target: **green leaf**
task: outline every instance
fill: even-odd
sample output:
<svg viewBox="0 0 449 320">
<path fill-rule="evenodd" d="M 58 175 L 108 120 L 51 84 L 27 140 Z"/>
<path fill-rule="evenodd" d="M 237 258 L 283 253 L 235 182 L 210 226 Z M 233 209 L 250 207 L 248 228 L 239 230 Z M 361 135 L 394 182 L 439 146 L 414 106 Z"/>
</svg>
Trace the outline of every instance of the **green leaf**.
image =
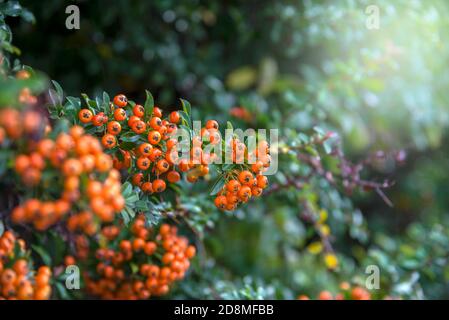
<svg viewBox="0 0 449 320">
<path fill-rule="evenodd" d="M 187 100 L 181 99 L 180 98 L 182 106 L 184 113 L 185 111 L 187 115 L 191 115 L 191 107 L 190 103 Z"/>
<path fill-rule="evenodd" d="M 129 142 L 137 142 L 140 138 L 140 136 L 133 133 L 132 134 L 125 136 L 120 137 L 121 142 L 122 141 Z"/>
<path fill-rule="evenodd" d="M 125 225 L 128 225 L 130 221 L 130 218 L 126 210 L 125 209 L 121 211 L 121 215 Z"/>
<path fill-rule="evenodd" d="M 132 190 L 132 186 L 131 183 L 127 182 L 125 182 L 122 186 L 122 194 L 124 198 L 126 198 L 131 195 Z"/>
<path fill-rule="evenodd" d="M 330 141 L 327 140 L 323 142 L 323 147 L 326 153 L 326 154 L 330 154 L 332 150 L 332 145 Z"/>
<path fill-rule="evenodd" d="M 138 211 L 146 211 L 150 208 L 149 207 L 148 203 L 144 200 L 138 200 L 140 201 L 136 201 L 135 205 L 135 209 Z"/>
<path fill-rule="evenodd" d="M 47 253 L 45 249 L 39 246 L 35 245 L 31 245 L 32 249 L 39 255 L 44 263 L 45 264 L 50 266 L 51 264 L 52 266 L 52 260 L 51 256 Z"/>
<path fill-rule="evenodd" d="M 134 218 L 136 214 L 135 211 L 130 208 L 131 207 L 125 206 L 125 209 L 123 210 L 127 210 L 126 211 L 129 216 L 129 217 Z"/>
<path fill-rule="evenodd" d="M 72 107 L 77 110 L 81 107 L 81 101 L 80 99 L 75 97 L 70 97 L 70 95 L 67 99 L 69 103 L 65 105 L 65 108 L 68 109 L 72 108 Z M 68 106 L 71 105 L 71 107 Z"/>
<path fill-rule="evenodd" d="M 300 133 L 299 132 L 298 137 L 303 143 L 308 144 L 310 140 L 308 136 L 307 135 L 303 133 Z"/>
<path fill-rule="evenodd" d="M 131 205 L 133 208 L 135 205 L 135 204 L 139 199 L 138 195 L 136 194 L 132 194 L 126 198 L 125 199 L 127 205 Z"/>
<path fill-rule="evenodd" d="M 111 101 L 110 102 L 110 98 L 107 92 L 103 92 L 103 103 L 109 105 Z"/>
<path fill-rule="evenodd" d="M 181 100 L 182 108 L 185 113 L 188 117 L 188 124 L 191 129 L 193 127 L 193 123 L 191 117 L 191 107 L 190 103 L 186 100 L 182 99 L 179 100 Z"/>
<path fill-rule="evenodd" d="M 52 83 L 56 90 L 57 97 L 58 101 L 53 100 L 55 98 L 53 97 L 52 96 L 52 90 L 50 90 L 50 97 L 51 97 L 53 102 L 55 105 L 58 104 L 62 104 L 64 96 L 64 93 L 62 88 L 59 84 L 59 83 L 54 80 L 51 80 Z"/>
<path fill-rule="evenodd" d="M 55 286 L 58 292 L 60 298 L 66 300 L 70 300 L 71 298 L 66 288 L 62 283 L 56 281 Z"/>
<path fill-rule="evenodd" d="M 232 123 L 229 121 L 227 121 L 227 129 L 234 130 Z"/>
<path fill-rule="evenodd" d="M 146 100 L 144 106 L 145 111 L 144 118 L 147 119 L 151 117 L 153 113 L 154 107 L 154 99 L 151 93 L 147 90 L 145 90 L 146 94 Z"/>
<path fill-rule="evenodd" d="M 325 134 L 324 130 L 316 126 L 315 127 L 314 125 L 313 130 L 320 135 L 324 136 Z"/>
<path fill-rule="evenodd" d="M 128 141 L 124 141 L 120 143 L 120 149 L 126 150 L 130 151 L 128 150 L 133 150 L 137 145 L 136 143 Z M 119 154 L 121 154 L 120 152 Z M 122 158 L 121 160 L 123 160 Z"/>
<path fill-rule="evenodd" d="M 223 187 L 225 183 L 225 180 L 223 174 L 214 184 L 211 190 L 210 195 L 216 195 Z"/>
</svg>

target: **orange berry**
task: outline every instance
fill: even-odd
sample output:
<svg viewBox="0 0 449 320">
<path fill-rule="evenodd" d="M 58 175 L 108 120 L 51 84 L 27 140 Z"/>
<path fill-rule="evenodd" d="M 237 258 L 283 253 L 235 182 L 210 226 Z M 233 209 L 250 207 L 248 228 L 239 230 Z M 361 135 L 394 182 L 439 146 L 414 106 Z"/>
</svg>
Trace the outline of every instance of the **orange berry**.
<svg viewBox="0 0 449 320">
<path fill-rule="evenodd" d="M 153 181 L 153 190 L 158 193 L 162 192 L 166 189 L 166 185 L 165 181 L 164 181 L 160 179 L 157 179 Z"/>
<path fill-rule="evenodd" d="M 169 163 L 164 159 L 162 159 L 158 161 L 156 166 L 158 170 L 160 173 L 164 173 L 164 172 L 168 171 L 168 170 L 170 166 Z"/>
<path fill-rule="evenodd" d="M 117 141 L 114 135 L 110 134 L 105 134 L 102 138 L 102 144 L 105 148 L 110 149 L 116 146 L 117 142 Z"/>
<path fill-rule="evenodd" d="M 189 246 L 186 250 L 185 255 L 186 253 L 186 257 L 190 259 L 193 258 L 196 254 L 196 248 L 193 246 Z"/>
<path fill-rule="evenodd" d="M 24 155 L 20 155 L 16 157 L 15 162 L 15 168 L 16 172 L 20 174 L 24 172 L 25 170 L 25 169 L 29 168 L 30 164 L 30 160 L 28 156 Z"/>
<path fill-rule="evenodd" d="M 219 127 L 218 122 L 214 120 L 208 120 L 206 123 L 206 128 L 209 129 L 218 129 Z"/>
<path fill-rule="evenodd" d="M 16 261 L 13 266 L 13 270 L 15 271 L 17 275 L 26 275 L 28 272 L 28 264 L 26 260 L 24 259 L 20 259 Z"/>
<path fill-rule="evenodd" d="M 93 120 L 93 116 L 92 112 L 88 109 L 81 109 L 78 114 L 79 120 L 83 123 L 88 123 L 92 121 Z"/>
<path fill-rule="evenodd" d="M 125 200 L 123 196 L 119 194 L 120 195 L 116 195 L 112 200 L 112 205 L 113 207 L 116 212 L 119 212 L 123 210 L 125 206 Z"/>
<path fill-rule="evenodd" d="M 162 156 L 162 152 L 161 150 L 157 148 L 153 148 L 151 151 L 151 152 L 149 157 L 151 161 L 156 162 L 156 160 Z"/>
<path fill-rule="evenodd" d="M 354 287 L 351 292 L 351 298 L 354 300 L 370 300 L 371 296 L 369 292 L 366 290 L 360 287 Z"/>
<path fill-rule="evenodd" d="M 136 104 L 133 108 L 133 114 L 138 117 L 141 118 L 144 116 L 145 112 L 145 110 L 143 106 L 138 104 Z"/>
<path fill-rule="evenodd" d="M 169 139 L 166 143 L 167 149 L 169 150 L 176 146 L 178 142 L 178 140 L 176 139 Z"/>
<path fill-rule="evenodd" d="M 78 190 L 80 182 L 80 181 L 78 176 L 70 176 L 66 178 L 64 182 L 64 189 L 68 191 L 71 191 Z"/>
<path fill-rule="evenodd" d="M 43 157 L 47 157 L 48 158 L 53 149 L 55 144 L 52 140 L 48 139 L 43 139 L 38 143 L 37 150 Z"/>
<path fill-rule="evenodd" d="M 73 125 L 69 130 L 70 137 L 71 136 L 76 140 L 84 135 L 84 131 L 83 127 L 77 125 Z"/>
<path fill-rule="evenodd" d="M 128 101 L 125 95 L 121 94 L 119 94 L 114 97 L 113 101 L 115 105 L 122 108 L 126 106 L 128 102 Z"/>
<path fill-rule="evenodd" d="M 109 171 L 112 167 L 112 159 L 109 155 L 105 154 L 97 154 L 95 157 L 95 165 L 98 171 L 103 172 Z"/>
<path fill-rule="evenodd" d="M 37 289 L 34 294 L 34 299 L 39 300 L 46 300 L 50 298 L 51 292 L 51 287 L 48 285 L 45 286 Z"/>
<path fill-rule="evenodd" d="M 151 193 L 149 194 L 153 193 L 153 184 L 150 182 L 143 182 L 141 186 L 141 190 L 146 193 Z"/>
<path fill-rule="evenodd" d="M 143 182 L 143 177 L 144 179 L 143 173 L 135 173 L 137 174 L 133 175 L 132 179 L 132 183 L 136 186 L 140 186 Z"/>
<path fill-rule="evenodd" d="M 262 175 L 258 175 L 256 179 L 257 181 L 257 185 L 258 187 L 263 189 L 267 187 L 268 183 L 268 181 L 267 177 Z"/>
<path fill-rule="evenodd" d="M 128 240 L 122 240 L 120 243 L 120 250 L 123 252 L 131 251 L 132 249 L 132 245 L 130 241 Z"/>
<path fill-rule="evenodd" d="M 133 122 L 132 121 L 131 128 L 135 133 L 140 134 L 145 132 L 146 130 L 146 125 L 144 121 L 140 120 L 137 120 Z"/>
<path fill-rule="evenodd" d="M 252 163 L 251 169 L 255 174 L 260 173 L 264 166 L 262 162 L 260 161 L 256 161 L 253 165 Z"/>
<path fill-rule="evenodd" d="M 257 197 L 261 195 L 263 191 L 261 190 L 263 189 L 258 187 L 254 186 L 251 188 L 251 192 L 252 196 L 253 196 Z"/>
<path fill-rule="evenodd" d="M 169 252 L 168 252 L 164 254 L 162 258 L 162 262 L 165 264 L 168 264 L 173 261 L 175 257 L 173 253 Z"/>
<path fill-rule="evenodd" d="M 233 180 L 229 180 L 229 181 L 226 186 L 227 190 L 233 193 L 234 193 L 238 192 L 241 186 L 240 182 L 234 179 Z"/>
<path fill-rule="evenodd" d="M 50 280 L 50 276 L 46 274 L 40 273 L 35 277 L 35 282 L 37 287 L 40 288 L 47 286 Z"/>
<path fill-rule="evenodd" d="M 140 145 L 138 149 L 139 153 L 144 156 L 150 156 L 151 152 L 153 148 L 151 144 L 147 143 L 144 143 Z"/>
<path fill-rule="evenodd" d="M 127 115 L 125 110 L 121 108 L 119 108 L 114 111 L 114 119 L 117 121 L 122 121 L 126 119 Z"/>
<path fill-rule="evenodd" d="M 163 237 L 169 235 L 171 228 L 169 224 L 164 224 L 160 227 L 159 232 Z"/>
<path fill-rule="evenodd" d="M 143 156 L 142 156 L 137 159 L 137 167 L 142 170 L 146 170 L 150 167 L 151 161 L 147 157 Z"/>
<path fill-rule="evenodd" d="M 180 179 L 180 174 L 176 171 L 172 171 L 168 172 L 167 176 L 167 180 L 171 183 L 175 183 L 179 181 Z"/>
<path fill-rule="evenodd" d="M 12 211 L 11 216 L 12 222 L 17 224 L 23 222 L 26 218 L 25 210 L 21 207 L 17 207 Z"/>
<path fill-rule="evenodd" d="M 153 145 L 154 145 L 158 144 L 161 140 L 161 136 L 160 132 L 156 131 L 151 131 L 148 135 L 148 141 Z"/>
<path fill-rule="evenodd" d="M 95 126 L 102 126 L 103 124 L 103 115 L 99 114 L 98 114 L 94 116 L 93 116 L 92 120 L 92 124 Z"/>
<path fill-rule="evenodd" d="M 133 122 L 140 121 L 142 120 L 138 117 L 134 115 L 132 115 L 128 120 L 127 124 L 131 127 L 131 126 L 135 123 Z"/>
<path fill-rule="evenodd" d="M 144 240 L 140 238 L 137 238 L 133 240 L 132 246 L 134 251 L 139 251 L 143 249 L 145 245 L 145 241 Z"/>
<path fill-rule="evenodd" d="M 78 176 L 82 173 L 83 167 L 79 159 L 71 158 L 66 160 L 65 160 L 62 166 L 62 170 L 65 176 Z"/>
<path fill-rule="evenodd" d="M 179 112 L 175 111 L 174 111 L 170 113 L 169 117 L 169 121 L 172 123 L 178 124 L 180 120 L 180 116 Z"/>
<path fill-rule="evenodd" d="M 153 115 L 156 117 L 162 118 L 162 110 L 156 106 L 153 109 Z"/>
<path fill-rule="evenodd" d="M 150 242 L 145 243 L 144 248 L 143 247 L 145 254 L 150 255 L 151 255 L 155 252 L 157 247 L 155 242 L 150 241 Z"/>
<path fill-rule="evenodd" d="M 239 173 L 238 178 L 241 184 L 249 184 L 253 180 L 253 176 L 252 173 L 246 170 Z"/>
<path fill-rule="evenodd" d="M 155 130 L 158 130 L 162 125 L 162 120 L 158 117 L 155 117 L 151 118 L 151 119 L 149 123 L 151 127 Z"/>
<path fill-rule="evenodd" d="M 115 121 L 112 121 L 108 123 L 107 128 L 107 132 L 110 134 L 114 135 L 118 135 L 121 131 L 121 126 L 119 122 Z"/>
<path fill-rule="evenodd" d="M 225 209 L 227 205 L 227 200 L 225 196 L 217 196 L 214 201 L 215 204 L 217 208 L 221 209 Z"/>
<path fill-rule="evenodd" d="M 251 196 L 251 188 L 247 186 L 242 186 L 239 191 L 238 194 L 239 199 L 244 202 L 248 201 Z"/>
</svg>

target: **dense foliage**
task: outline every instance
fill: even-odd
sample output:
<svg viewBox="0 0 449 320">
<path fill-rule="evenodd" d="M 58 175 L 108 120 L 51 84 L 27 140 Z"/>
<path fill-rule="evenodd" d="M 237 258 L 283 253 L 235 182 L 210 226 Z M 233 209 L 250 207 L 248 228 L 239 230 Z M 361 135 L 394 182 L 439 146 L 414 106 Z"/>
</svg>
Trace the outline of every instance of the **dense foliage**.
<svg viewBox="0 0 449 320">
<path fill-rule="evenodd" d="M 369 1 L 139 1 L 98 1 L 80 2 L 81 30 L 67 30 L 64 26 L 66 1 L 47 1 L 21 1 L 24 9 L 15 1 L 0 1 L 0 106 L 3 115 L 0 124 L 0 189 L 0 233 L 10 229 L 24 238 L 23 250 L 30 250 L 30 269 L 48 265 L 52 271 L 52 298 L 87 297 L 121 298 L 159 296 L 182 298 L 310 298 L 448 298 L 448 228 L 446 187 L 448 106 L 448 79 L 444 67 L 449 55 L 446 45 L 449 7 L 445 1 L 376 1 L 380 11 L 380 29 L 370 29 L 365 26 Z M 167 157 L 171 142 L 162 138 L 172 126 L 185 127 L 193 135 L 192 120 L 203 120 L 205 128 L 200 135 L 205 146 L 214 142 L 211 133 L 229 127 L 279 129 L 279 142 L 272 150 L 278 157 L 278 171 L 265 181 L 260 172 L 268 160 L 257 168 L 203 164 L 174 166 Z M 69 140 L 83 134 L 106 150 L 78 154 L 78 143 L 64 151 L 73 156 L 112 156 L 104 172 L 100 165 L 72 180 L 72 174 L 60 174 L 58 155 L 42 152 L 47 164 L 41 167 L 33 145 L 43 141 Z M 80 195 L 66 195 L 71 205 L 54 220 L 42 222 L 31 217 L 18 217 L 31 200 L 60 201 L 72 186 Z M 86 273 L 81 291 L 66 290 L 62 265 L 78 264 Z M 104 186 L 109 177 L 116 193 L 96 203 L 86 189 L 90 179 Z M 380 289 L 364 290 L 369 265 L 380 267 Z M 23 296 L 40 291 L 39 298 L 50 296 L 46 280 L 39 287 L 31 276 Z M 178 253 L 163 241 L 168 237 L 183 254 L 178 263 L 172 263 Z M 19 257 L 4 259 L 0 250 L 0 266 L 11 267 Z M 130 100 L 124 105 L 113 97 L 122 91 Z M 246 185 L 246 193 L 231 192 L 235 183 Z M 154 169 L 159 183 L 162 193 L 154 192 Z M 109 211 L 95 210 L 114 200 Z M 263 196 L 249 201 L 249 195 L 257 196 L 263 187 Z M 226 207 L 235 200 L 243 205 Z M 149 135 L 158 137 L 153 145 Z M 27 165 L 35 159 L 36 168 Z"/>
</svg>

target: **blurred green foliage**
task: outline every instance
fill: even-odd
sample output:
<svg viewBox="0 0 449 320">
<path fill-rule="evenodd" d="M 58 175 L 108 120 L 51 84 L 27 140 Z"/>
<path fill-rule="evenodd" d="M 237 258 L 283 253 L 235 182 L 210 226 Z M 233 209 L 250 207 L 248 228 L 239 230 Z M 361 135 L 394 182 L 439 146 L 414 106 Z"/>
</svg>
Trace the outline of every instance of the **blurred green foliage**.
<svg viewBox="0 0 449 320">
<path fill-rule="evenodd" d="M 300 293 L 315 294 L 324 289 L 336 291 L 341 280 L 364 284 L 366 265 L 375 264 L 381 266 L 381 290 L 372 292 L 375 297 L 389 295 L 407 298 L 449 298 L 448 244 L 447 131 L 449 120 L 449 76 L 445 70 L 449 56 L 448 38 L 449 6 L 445 0 L 413 1 L 375 1 L 380 11 L 379 29 L 370 30 L 365 25 L 367 17 L 366 8 L 373 1 L 215 1 L 113 1 L 74 1 L 81 9 L 81 30 L 65 29 L 65 0 L 29 1 L 20 2 L 36 15 L 36 24 L 29 24 L 13 18 L 9 21 L 15 32 L 14 44 L 22 50 L 21 60 L 60 82 L 68 93 L 78 96 L 81 91 L 93 95 L 103 92 L 123 92 L 132 98 L 143 100 L 146 87 L 154 93 L 158 104 L 171 110 L 179 97 L 190 99 L 197 117 L 217 117 L 224 125 L 234 107 L 243 107 L 250 116 L 244 119 L 234 119 L 241 127 L 280 128 L 283 146 L 302 144 L 300 133 L 307 137 L 313 135 L 315 126 L 338 132 L 345 150 L 354 162 L 380 149 L 397 152 L 395 157 L 379 156 L 367 178 L 388 177 L 397 182 L 387 193 L 394 205 L 392 209 L 374 193 L 358 192 L 350 196 L 321 176 L 307 181 L 302 189 L 290 188 L 256 201 L 232 215 L 216 213 L 197 189 L 182 189 L 183 205 L 193 212 L 190 223 L 201 232 L 207 254 L 187 281 L 182 283 L 172 297 L 231 298 L 293 298 Z M 309 252 L 306 248 L 317 239 L 312 227 L 301 218 L 304 202 L 316 212 L 326 210 L 333 244 L 342 265 L 335 271 L 329 271 L 320 256 Z M 294 175 L 306 176 L 310 168 L 288 151 L 280 155 L 279 171 L 269 182 L 281 184 Z M 318 152 L 331 172 L 338 173 L 337 162 L 319 147 Z"/>
</svg>

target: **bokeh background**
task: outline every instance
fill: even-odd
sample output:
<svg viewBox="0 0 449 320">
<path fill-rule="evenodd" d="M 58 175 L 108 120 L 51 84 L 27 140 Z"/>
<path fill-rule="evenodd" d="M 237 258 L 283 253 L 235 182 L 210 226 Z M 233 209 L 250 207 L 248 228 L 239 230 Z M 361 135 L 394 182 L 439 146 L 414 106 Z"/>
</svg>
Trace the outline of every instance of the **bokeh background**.
<svg viewBox="0 0 449 320">
<path fill-rule="evenodd" d="M 81 10 L 81 30 L 66 30 L 65 25 L 67 0 L 22 0 L 22 4 L 35 14 L 35 24 L 12 20 L 14 44 L 22 50 L 21 60 L 57 80 L 70 95 L 124 92 L 135 100 L 144 99 L 144 90 L 149 89 L 163 108 L 171 110 L 179 107 L 178 97 L 188 99 L 194 107 L 194 115 L 199 118 L 215 118 L 223 123 L 230 119 L 239 127 L 278 128 L 286 135 L 292 132 L 311 132 L 314 126 L 339 133 L 346 155 L 354 161 L 376 152 L 379 164 L 369 172 L 370 177 L 394 180 L 396 184 L 385 192 L 395 206 L 389 207 L 376 193 L 356 193 L 349 197 L 316 180 L 309 196 L 326 210 L 341 265 L 339 271 L 329 271 L 319 257 L 309 250 L 310 234 L 308 227 L 296 217 L 298 209 L 296 197 L 304 196 L 304 192 L 292 190 L 256 201 L 233 215 L 222 215 L 213 227 L 204 223 L 209 228 L 204 243 L 209 258 L 178 289 L 173 297 L 231 297 L 292 298 L 301 293 L 315 294 L 324 289 L 335 290 L 341 281 L 363 281 L 365 265 L 375 263 L 381 267 L 382 276 L 380 296 L 388 295 L 406 298 L 449 298 L 448 231 L 449 189 L 448 129 L 449 119 L 449 32 L 449 4 L 446 0 L 349 1 L 267 1 L 263 0 L 231 1 L 208 0 L 175 1 L 169 0 L 139 1 L 120 0 L 73 1 Z M 270 178 L 270 182 L 280 181 L 297 169 L 298 164 L 281 158 L 279 175 Z M 365 11 L 370 4 L 379 7 L 379 29 L 369 30 L 365 24 L 368 16 Z M 207 212 L 207 196 L 186 196 L 199 203 L 197 210 Z M 393 151 L 395 159 L 385 156 Z"/>
</svg>

